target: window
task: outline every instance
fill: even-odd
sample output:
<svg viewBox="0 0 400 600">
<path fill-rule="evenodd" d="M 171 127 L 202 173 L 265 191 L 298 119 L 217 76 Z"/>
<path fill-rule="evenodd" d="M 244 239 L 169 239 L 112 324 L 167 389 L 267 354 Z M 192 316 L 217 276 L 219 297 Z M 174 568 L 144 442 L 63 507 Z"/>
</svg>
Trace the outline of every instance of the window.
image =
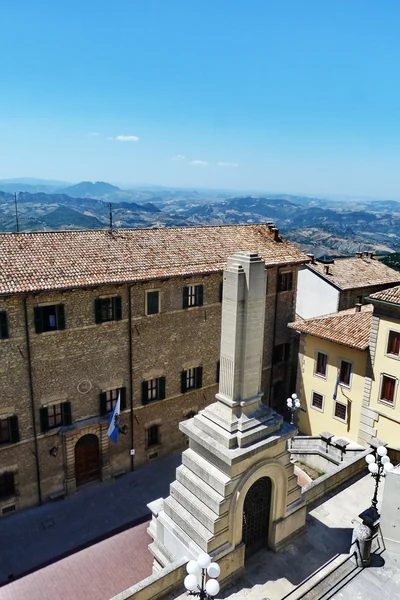
<svg viewBox="0 0 400 600">
<path fill-rule="evenodd" d="M 126 409 L 126 387 L 109 390 L 100 393 L 100 415 L 105 415 L 111 412 L 114 408 L 120 394 L 120 410 L 121 412 Z"/>
<path fill-rule="evenodd" d="M 278 288 L 279 292 L 292 290 L 293 284 L 293 273 L 291 272 L 286 272 L 282 273 L 279 273 Z"/>
<path fill-rule="evenodd" d="M 202 367 L 191 368 L 181 372 L 181 392 L 184 393 L 189 390 L 201 388 L 202 386 Z"/>
<path fill-rule="evenodd" d="M 19 438 L 18 417 L 14 415 L 14 416 L 0 419 L 0 444 L 15 443 L 19 442 Z"/>
<path fill-rule="evenodd" d="M 323 395 L 316 392 L 313 392 L 312 395 L 312 399 L 311 403 L 312 407 L 317 408 L 317 409 L 322 411 L 323 409 L 324 397 Z"/>
<path fill-rule="evenodd" d="M 347 415 L 347 405 L 337 401 L 335 403 L 334 416 L 339 419 L 343 421 L 346 421 Z"/>
<path fill-rule="evenodd" d="M 159 292 L 157 291 L 147 291 L 146 294 L 146 314 L 149 315 L 158 314 L 159 312 Z"/>
<path fill-rule="evenodd" d="M 150 447 L 155 446 L 160 444 L 159 427 L 158 425 L 153 425 L 146 430 L 146 437 L 147 447 Z"/>
<path fill-rule="evenodd" d="M 382 375 L 381 384 L 380 396 L 380 400 L 387 403 L 394 404 L 397 380 L 393 377 L 386 375 Z"/>
<path fill-rule="evenodd" d="M 204 286 L 201 284 L 199 285 L 195 285 L 185 286 L 183 289 L 183 308 L 187 308 L 197 306 L 203 306 L 203 290 Z"/>
<path fill-rule="evenodd" d="M 325 377 L 326 376 L 327 362 L 327 356 L 325 353 L 319 352 L 318 351 L 315 366 L 315 374 L 318 375 Z"/>
<path fill-rule="evenodd" d="M 352 371 L 352 365 L 349 361 L 342 360 L 340 365 L 339 376 L 339 383 L 342 385 L 350 386 L 351 375 Z"/>
<path fill-rule="evenodd" d="M 40 413 L 41 431 L 44 432 L 50 429 L 55 428 L 61 426 L 66 426 L 71 425 L 72 421 L 71 410 L 71 402 L 63 402 L 57 404 L 51 405 L 47 407 L 43 407 L 40 409 Z"/>
<path fill-rule="evenodd" d="M 400 332 L 394 331 L 389 331 L 388 343 L 387 348 L 387 354 L 398 356 L 400 355 Z"/>
<path fill-rule="evenodd" d="M 14 474 L 11 472 L 6 472 L 0 475 L 0 498 L 3 499 L 15 495 L 15 489 Z"/>
<path fill-rule="evenodd" d="M 96 323 L 100 323 L 122 319 L 122 300 L 120 296 L 114 296 L 116 297 L 104 298 L 99 298 L 95 299 L 95 319 Z"/>
<path fill-rule="evenodd" d="M 58 304 L 56 305 L 34 307 L 34 311 L 35 329 L 36 333 L 40 333 L 57 330 L 61 330 L 65 329 L 65 323 L 64 304 Z"/>
<path fill-rule="evenodd" d="M 147 404 L 154 401 L 161 400 L 165 399 L 165 387 L 166 377 L 153 378 L 155 379 L 147 380 L 142 382 L 142 404 Z"/>
<path fill-rule="evenodd" d="M 290 352 L 290 343 L 283 343 L 285 344 L 280 344 L 274 347 L 273 352 L 273 364 L 277 364 L 279 363 L 286 362 L 289 360 Z"/>
<path fill-rule="evenodd" d="M 0 311 L 0 339 L 7 339 L 9 336 L 8 329 L 8 325 L 7 312 L 5 311 Z"/>
</svg>

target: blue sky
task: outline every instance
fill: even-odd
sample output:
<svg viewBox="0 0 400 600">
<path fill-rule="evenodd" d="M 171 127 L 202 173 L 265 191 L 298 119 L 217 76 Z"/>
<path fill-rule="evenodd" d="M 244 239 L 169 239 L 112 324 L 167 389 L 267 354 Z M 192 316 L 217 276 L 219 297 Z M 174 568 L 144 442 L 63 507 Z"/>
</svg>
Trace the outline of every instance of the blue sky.
<svg viewBox="0 0 400 600">
<path fill-rule="evenodd" d="M 39 177 L 70 181 L 101 180 L 125 184 L 150 183 L 162 185 L 207 187 L 315 194 L 348 194 L 400 198 L 400 35 L 400 3 L 396 0 L 334 0 L 97 0 L 69 0 L 65 2 L 42 0 L 1 0 L 0 5 L 0 178 Z"/>
</svg>

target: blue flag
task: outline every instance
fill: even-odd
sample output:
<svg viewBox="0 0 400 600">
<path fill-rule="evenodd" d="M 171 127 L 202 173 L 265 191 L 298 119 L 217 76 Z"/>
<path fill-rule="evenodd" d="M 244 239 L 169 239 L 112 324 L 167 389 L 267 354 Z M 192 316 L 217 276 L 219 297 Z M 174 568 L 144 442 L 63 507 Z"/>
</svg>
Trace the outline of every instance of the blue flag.
<svg viewBox="0 0 400 600">
<path fill-rule="evenodd" d="M 109 423 L 109 427 L 107 433 L 108 436 L 112 442 L 116 444 L 118 441 L 119 430 L 120 420 L 120 393 L 119 393 L 117 402 L 112 412 Z"/>
</svg>

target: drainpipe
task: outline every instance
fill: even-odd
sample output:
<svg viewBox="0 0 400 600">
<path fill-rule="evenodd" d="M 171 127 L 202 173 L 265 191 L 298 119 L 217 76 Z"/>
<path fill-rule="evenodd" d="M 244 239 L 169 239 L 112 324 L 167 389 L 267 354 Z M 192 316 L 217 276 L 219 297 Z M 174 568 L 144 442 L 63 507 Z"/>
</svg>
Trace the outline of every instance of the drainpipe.
<svg viewBox="0 0 400 600">
<path fill-rule="evenodd" d="M 133 387 L 132 354 L 132 319 L 131 296 L 131 286 L 129 286 L 129 299 L 128 314 L 129 336 L 129 362 L 130 384 L 130 448 L 133 449 L 134 439 L 134 434 L 133 429 L 134 425 L 133 408 Z M 134 469 L 134 457 L 131 453 L 130 460 L 130 470 L 133 471 Z"/>
<path fill-rule="evenodd" d="M 30 345 L 29 329 L 27 305 L 27 298 L 25 295 L 24 302 L 25 330 L 27 350 L 28 370 L 30 394 L 31 412 L 34 437 L 34 450 L 36 465 L 36 472 L 38 493 L 39 505 L 43 504 L 42 503 L 41 480 L 40 473 L 39 456 L 36 425 L 35 414 L 34 394 L 33 385 L 32 367 Z"/>
</svg>

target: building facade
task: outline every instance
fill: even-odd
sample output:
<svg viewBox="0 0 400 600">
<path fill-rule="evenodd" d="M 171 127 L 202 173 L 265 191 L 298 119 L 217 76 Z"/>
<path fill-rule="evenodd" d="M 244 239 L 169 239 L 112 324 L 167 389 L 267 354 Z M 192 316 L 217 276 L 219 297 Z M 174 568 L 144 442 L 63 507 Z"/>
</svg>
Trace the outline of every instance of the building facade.
<svg viewBox="0 0 400 600">
<path fill-rule="evenodd" d="M 217 391 L 222 289 L 222 274 L 227 258 L 237 250 L 257 251 L 267 265 L 265 336 L 262 376 L 264 402 L 283 409 L 293 376 L 292 335 L 286 324 L 294 318 L 297 270 L 308 258 L 285 241 L 274 228 L 264 225 L 203 227 L 167 229 L 0 234 L 0 515 L 65 495 L 90 482 L 109 479 L 184 447 L 186 442 L 177 424 L 212 402 Z M 119 395 L 121 399 L 120 434 L 118 444 L 110 443 L 107 433 L 110 415 Z"/>
</svg>

